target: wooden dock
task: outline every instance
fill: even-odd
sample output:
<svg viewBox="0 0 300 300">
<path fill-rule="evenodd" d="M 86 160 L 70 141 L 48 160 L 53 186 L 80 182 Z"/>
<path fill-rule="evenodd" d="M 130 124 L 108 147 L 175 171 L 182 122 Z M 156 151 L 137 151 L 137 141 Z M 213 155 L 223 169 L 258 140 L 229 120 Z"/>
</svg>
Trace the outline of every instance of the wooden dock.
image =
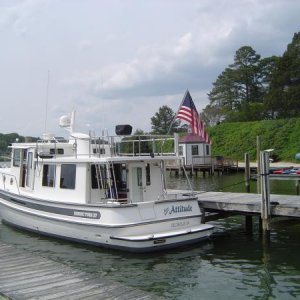
<svg viewBox="0 0 300 300">
<path fill-rule="evenodd" d="M 203 177 L 206 177 L 206 175 L 211 176 L 215 174 L 216 173 L 219 175 L 224 173 L 225 172 L 229 172 L 233 170 L 231 166 L 224 166 L 226 165 L 220 166 L 221 165 L 201 164 L 203 165 L 197 164 L 199 165 L 187 165 L 184 167 L 187 174 L 191 176 L 196 175 L 194 176 L 198 176 L 198 173 L 201 174 L 201 172 Z M 180 176 L 185 176 L 185 174 L 184 169 L 180 166 L 174 166 L 166 165 L 166 170 L 170 171 L 170 174 L 174 173 L 177 176 L 182 175 Z"/>
<path fill-rule="evenodd" d="M 0 242 L 0 298 L 17 299 L 41 299 L 45 300 L 50 299 L 114 299 L 138 299 L 145 300 L 158 298 L 151 294 L 110 281 L 91 274 L 76 270 L 56 262 L 32 254 L 28 252 Z"/>
<path fill-rule="evenodd" d="M 209 212 L 232 213 L 236 213 L 246 215 L 260 215 L 261 213 L 262 198 L 261 194 L 240 193 L 220 192 L 197 192 L 198 201 L 200 206 Z M 271 216 L 275 216 L 300 217 L 300 196 L 286 195 L 278 195 L 270 194 L 270 202 Z"/>
</svg>

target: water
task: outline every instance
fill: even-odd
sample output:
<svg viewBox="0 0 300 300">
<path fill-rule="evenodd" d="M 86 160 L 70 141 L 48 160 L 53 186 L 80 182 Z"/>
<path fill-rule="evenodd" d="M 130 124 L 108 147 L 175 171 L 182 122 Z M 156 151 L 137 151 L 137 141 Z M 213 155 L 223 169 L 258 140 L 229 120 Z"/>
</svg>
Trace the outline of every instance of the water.
<svg viewBox="0 0 300 300">
<path fill-rule="evenodd" d="M 226 219 L 213 222 L 216 227 L 216 231 L 211 241 L 175 250 L 149 254 L 130 254 L 118 251 L 108 250 L 53 239 L 13 229 L 0 223 L 0 240 L 37 254 L 87 272 L 126 284 L 127 286 L 136 287 L 167 299 L 295 299 L 300 298 L 300 260 L 299 256 L 300 242 L 300 221 L 293 219 L 279 219 L 273 223 L 271 234 L 271 245 L 263 245 L 258 229 L 257 219 L 254 220 L 254 231 L 252 236 L 245 232 L 243 217 L 231 217 Z M 240 173 L 231 175 L 191 179 L 191 184 L 195 190 L 216 190 L 244 192 L 243 177 Z M 295 182 L 271 182 L 271 192 L 295 194 Z M 169 181 L 169 187 L 180 188 L 187 186 L 185 181 L 172 176 Z M 254 191 L 256 183 L 252 181 L 250 190 Z"/>
</svg>

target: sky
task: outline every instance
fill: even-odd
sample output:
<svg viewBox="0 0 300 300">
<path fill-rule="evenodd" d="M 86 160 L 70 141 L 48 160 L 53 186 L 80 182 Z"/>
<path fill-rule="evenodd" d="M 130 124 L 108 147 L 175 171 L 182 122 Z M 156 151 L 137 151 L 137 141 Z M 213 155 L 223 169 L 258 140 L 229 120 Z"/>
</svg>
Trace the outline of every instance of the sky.
<svg viewBox="0 0 300 300">
<path fill-rule="evenodd" d="M 16 132 L 26 136 L 41 136 L 45 131 L 61 136 L 65 131 L 58 126 L 59 118 L 76 110 L 76 131 L 98 135 L 106 128 L 112 135 L 116 124 L 131 124 L 134 130 L 141 129 L 147 132 L 151 130 L 151 118 L 164 104 L 170 107 L 176 112 L 188 88 L 199 113 L 209 102 L 207 94 L 220 73 L 233 62 L 235 53 L 241 46 L 250 46 L 263 57 L 275 55 L 281 56 L 292 39 L 295 32 L 300 31 L 300 1 L 296 0 L 102 0 L 0 0 L 0 133 Z"/>
</svg>

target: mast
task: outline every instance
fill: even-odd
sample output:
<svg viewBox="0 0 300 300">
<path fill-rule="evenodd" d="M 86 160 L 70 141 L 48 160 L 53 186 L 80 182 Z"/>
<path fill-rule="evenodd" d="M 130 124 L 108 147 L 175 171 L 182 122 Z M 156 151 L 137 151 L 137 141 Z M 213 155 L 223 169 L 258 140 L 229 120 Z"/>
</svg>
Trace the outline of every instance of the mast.
<svg viewBox="0 0 300 300">
<path fill-rule="evenodd" d="M 45 125 L 44 130 L 45 134 L 47 131 L 47 121 L 48 109 L 48 105 L 49 91 L 49 87 L 50 75 L 50 71 L 48 70 L 47 82 L 46 95 L 45 111 L 45 122 L 44 126 Z"/>
</svg>

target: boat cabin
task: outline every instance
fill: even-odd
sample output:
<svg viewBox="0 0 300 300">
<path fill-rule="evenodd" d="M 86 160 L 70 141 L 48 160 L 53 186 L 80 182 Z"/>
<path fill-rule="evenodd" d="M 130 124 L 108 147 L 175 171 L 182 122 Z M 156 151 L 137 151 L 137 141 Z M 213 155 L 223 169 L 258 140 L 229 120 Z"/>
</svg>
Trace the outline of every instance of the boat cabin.
<svg viewBox="0 0 300 300">
<path fill-rule="evenodd" d="M 32 197 L 54 201 L 76 203 L 88 203 L 92 204 L 99 203 L 109 203 L 120 204 L 150 201 L 156 193 L 158 199 L 165 193 L 165 180 L 164 175 L 165 161 L 176 158 L 152 155 L 139 156 L 135 152 L 133 156 L 122 156 L 115 152 L 116 146 L 106 142 L 93 140 L 88 135 L 78 134 L 73 134 L 69 141 L 56 140 L 48 137 L 35 143 L 12 143 L 11 175 L 7 174 L 4 184 L 6 190 L 18 193 L 22 190 L 22 194 L 26 193 Z"/>
</svg>

